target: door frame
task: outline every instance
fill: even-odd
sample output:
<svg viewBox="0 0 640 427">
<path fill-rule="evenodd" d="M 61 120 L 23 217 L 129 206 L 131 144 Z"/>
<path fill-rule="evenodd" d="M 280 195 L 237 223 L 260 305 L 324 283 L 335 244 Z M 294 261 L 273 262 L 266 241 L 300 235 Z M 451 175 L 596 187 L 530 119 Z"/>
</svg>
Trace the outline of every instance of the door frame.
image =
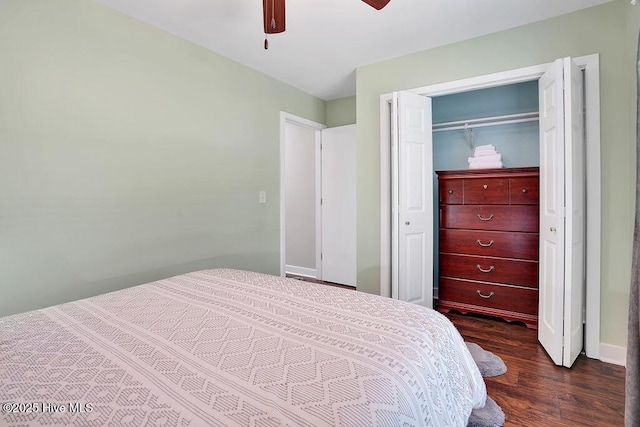
<svg viewBox="0 0 640 427">
<path fill-rule="evenodd" d="M 315 174 L 315 206 L 316 218 L 315 222 L 316 248 L 316 276 L 322 278 L 322 270 L 321 253 L 322 249 L 321 234 L 321 149 L 321 130 L 328 126 L 282 111 L 280 113 L 280 275 L 284 277 L 286 274 L 286 245 L 285 226 L 286 222 L 285 213 L 285 203 L 286 199 L 285 182 L 285 139 L 286 135 L 285 128 L 287 123 L 305 127 L 315 131 L 315 147 L 314 152 L 316 173 Z"/>
<path fill-rule="evenodd" d="M 584 317 L 585 321 L 585 349 L 587 357 L 600 359 L 600 293 L 601 271 L 601 208 L 600 103 L 599 53 L 572 58 L 585 73 L 585 122 L 586 164 L 588 179 L 586 183 L 586 300 Z M 380 295 L 390 297 L 391 257 L 391 202 L 390 198 L 391 186 L 390 164 L 391 119 L 390 106 L 392 92 L 380 95 L 380 181 L 381 185 L 380 272 Z M 529 81 L 538 80 L 552 63 L 545 63 L 537 65 L 406 90 L 420 95 L 433 97 Z"/>
</svg>

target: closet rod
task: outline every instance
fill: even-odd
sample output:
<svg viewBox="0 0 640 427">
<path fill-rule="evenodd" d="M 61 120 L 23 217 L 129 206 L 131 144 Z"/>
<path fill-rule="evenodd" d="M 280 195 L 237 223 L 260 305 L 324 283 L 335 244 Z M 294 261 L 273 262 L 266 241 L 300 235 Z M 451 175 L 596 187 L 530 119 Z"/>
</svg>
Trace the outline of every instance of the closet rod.
<svg viewBox="0 0 640 427">
<path fill-rule="evenodd" d="M 432 131 L 435 132 L 462 129 L 467 129 L 490 126 L 509 124 L 534 121 L 538 121 L 539 117 L 539 112 L 530 112 L 528 113 L 524 113 L 490 117 L 461 121 L 457 121 L 435 124 L 432 127 Z"/>
</svg>

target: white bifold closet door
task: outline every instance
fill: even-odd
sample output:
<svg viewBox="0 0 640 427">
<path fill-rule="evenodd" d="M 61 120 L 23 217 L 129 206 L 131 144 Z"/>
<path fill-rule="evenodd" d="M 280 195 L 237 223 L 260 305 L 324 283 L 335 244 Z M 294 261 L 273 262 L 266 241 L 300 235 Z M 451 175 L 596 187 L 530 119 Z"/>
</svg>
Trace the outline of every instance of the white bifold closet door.
<svg viewBox="0 0 640 427">
<path fill-rule="evenodd" d="M 321 168 L 321 194 L 321 209 L 322 223 L 321 227 L 322 255 L 321 259 L 322 267 L 322 280 L 335 283 L 356 286 L 356 197 L 356 124 L 337 127 L 322 129 Z"/>
<path fill-rule="evenodd" d="M 431 98 L 407 92 L 394 92 L 392 103 L 391 137 L 392 177 L 392 256 L 391 266 L 392 297 L 431 308 L 433 304 L 433 252 L 434 248 L 433 231 L 433 174 L 432 117 Z"/>
<path fill-rule="evenodd" d="M 583 83 L 582 73 L 570 58 L 557 59 L 539 81 L 540 126 L 540 229 L 539 286 L 539 320 L 538 339 L 556 365 L 571 366 L 583 348 L 583 326 L 585 282 L 585 157 Z"/>
</svg>

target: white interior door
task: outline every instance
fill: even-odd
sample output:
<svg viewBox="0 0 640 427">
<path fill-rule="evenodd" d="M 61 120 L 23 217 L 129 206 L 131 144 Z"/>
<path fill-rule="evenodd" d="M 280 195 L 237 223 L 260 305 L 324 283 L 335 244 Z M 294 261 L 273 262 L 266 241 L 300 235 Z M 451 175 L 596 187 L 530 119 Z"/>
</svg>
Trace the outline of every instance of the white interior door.
<svg viewBox="0 0 640 427">
<path fill-rule="evenodd" d="M 392 163 L 399 166 L 392 171 L 393 204 L 392 217 L 392 296 L 402 300 L 429 307 L 433 305 L 433 200 L 432 119 L 430 98 L 406 92 L 396 92 L 394 96 L 394 112 L 393 117 L 397 117 L 397 123 L 392 129 Z"/>
<path fill-rule="evenodd" d="M 540 136 L 540 180 L 539 295 L 538 339 L 552 359 L 557 364 L 562 364 L 564 268 L 564 151 L 563 143 L 564 137 L 563 61 L 557 60 L 539 80 Z"/>
<path fill-rule="evenodd" d="M 322 173 L 322 202 L 321 206 L 322 226 L 321 238 L 322 242 L 322 280 L 330 282 L 356 286 L 356 125 L 344 126 L 322 129 L 321 167 Z"/>
<path fill-rule="evenodd" d="M 570 367 L 582 348 L 582 321 L 584 286 L 584 183 L 579 177 L 584 174 L 582 79 L 581 73 L 570 58 L 556 60 L 539 81 L 540 129 L 540 223 L 539 321 L 538 338 L 555 364 Z"/>
</svg>

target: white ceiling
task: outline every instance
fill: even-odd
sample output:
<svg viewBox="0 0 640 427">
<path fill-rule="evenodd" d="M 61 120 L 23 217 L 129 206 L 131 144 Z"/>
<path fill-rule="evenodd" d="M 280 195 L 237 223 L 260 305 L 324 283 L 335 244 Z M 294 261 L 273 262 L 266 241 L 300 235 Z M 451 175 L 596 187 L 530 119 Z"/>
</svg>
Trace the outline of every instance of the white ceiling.
<svg viewBox="0 0 640 427">
<path fill-rule="evenodd" d="M 612 0 L 392 0 L 384 9 L 377 11 L 360 0 L 286 0 L 286 32 L 269 36 L 269 50 L 263 48 L 262 5 L 261 0 L 95 0 L 103 4 L 225 56 L 325 100 L 335 99 L 355 94 L 355 69 L 364 65 L 534 22 L 607 2 Z"/>
</svg>

